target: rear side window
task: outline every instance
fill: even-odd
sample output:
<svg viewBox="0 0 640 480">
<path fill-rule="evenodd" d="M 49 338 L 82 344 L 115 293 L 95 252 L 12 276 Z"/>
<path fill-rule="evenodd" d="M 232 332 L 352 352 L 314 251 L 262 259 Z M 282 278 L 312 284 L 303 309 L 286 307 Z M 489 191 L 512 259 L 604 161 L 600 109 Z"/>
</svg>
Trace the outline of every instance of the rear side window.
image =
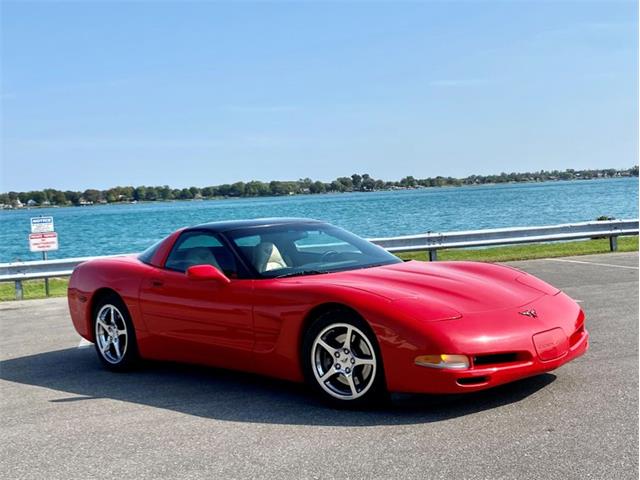
<svg viewBox="0 0 640 480">
<path fill-rule="evenodd" d="M 138 257 L 139 260 L 144 263 L 150 265 L 157 251 L 164 239 L 160 239 L 141 253 Z"/>
<path fill-rule="evenodd" d="M 190 235 L 186 234 L 184 239 L 181 237 L 177 245 L 177 250 L 183 251 L 185 250 L 202 247 L 208 248 L 217 247 L 222 247 L 222 243 L 214 236 L 210 234 L 199 233 Z"/>
</svg>

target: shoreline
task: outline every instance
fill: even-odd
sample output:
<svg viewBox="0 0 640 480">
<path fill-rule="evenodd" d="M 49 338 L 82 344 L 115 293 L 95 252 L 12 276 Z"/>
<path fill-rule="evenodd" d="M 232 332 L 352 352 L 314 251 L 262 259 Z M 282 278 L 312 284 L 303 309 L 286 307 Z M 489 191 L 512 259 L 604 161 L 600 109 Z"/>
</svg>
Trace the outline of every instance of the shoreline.
<svg viewBox="0 0 640 480">
<path fill-rule="evenodd" d="M 0 205 L 0 212 L 11 211 L 22 211 L 63 208 L 80 208 L 102 206 L 116 206 L 145 204 L 213 201 L 280 198 L 356 194 L 362 194 L 427 190 L 438 189 L 455 189 L 468 187 L 473 188 L 528 184 L 562 183 L 610 180 L 619 180 L 639 177 L 633 175 L 623 176 L 561 179 L 529 180 L 501 182 L 472 183 L 468 184 L 452 185 L 404 187 L 397 187 L 357 191 L 303 192 L 295 192 L 279 195 L 253 195 L 231 196 L 218 196 L 184 199 L 166 199 L 102 202 L 81 204 L 49 205 L 37 205 L 14 207 Z"/>
</svg>

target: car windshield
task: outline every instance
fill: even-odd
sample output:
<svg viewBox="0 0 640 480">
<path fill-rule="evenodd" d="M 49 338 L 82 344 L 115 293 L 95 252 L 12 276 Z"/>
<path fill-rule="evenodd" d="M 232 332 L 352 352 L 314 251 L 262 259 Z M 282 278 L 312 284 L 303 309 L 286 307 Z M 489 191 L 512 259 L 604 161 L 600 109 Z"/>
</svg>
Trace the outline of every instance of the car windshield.
<svg viewBox="0 0 640 480">
<path fill-rule="evenodd" d="M 357 236 L 339 228 L 326 224 L 317 223 L 302 225 L 281 225 L 249 228 L 227 232 L 226 235 L 234 245 L 247 264 L 252 265 L 261 277 L 268 278 L 318 274 L 400 263 L 401 260 L 379 247 Z"/>
</svg>

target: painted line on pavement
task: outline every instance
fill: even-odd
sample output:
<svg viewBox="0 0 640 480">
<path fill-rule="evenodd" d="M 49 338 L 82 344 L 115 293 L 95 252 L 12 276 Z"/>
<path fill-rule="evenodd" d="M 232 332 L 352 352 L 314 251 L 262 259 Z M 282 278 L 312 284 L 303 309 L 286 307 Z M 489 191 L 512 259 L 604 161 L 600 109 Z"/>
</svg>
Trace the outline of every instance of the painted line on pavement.
<svg viewBox="0 0 640 480">
<path fill-rule="evenodd" d="M 549 257 L 548 261 L 564 262 L 590 265 L 599 266 L 618 268 L 638 270 L 640 269 L 639 267 L 620 265 L 600 263 L 575 260 L 564 259 L 550 258 Z"/>
</svg>

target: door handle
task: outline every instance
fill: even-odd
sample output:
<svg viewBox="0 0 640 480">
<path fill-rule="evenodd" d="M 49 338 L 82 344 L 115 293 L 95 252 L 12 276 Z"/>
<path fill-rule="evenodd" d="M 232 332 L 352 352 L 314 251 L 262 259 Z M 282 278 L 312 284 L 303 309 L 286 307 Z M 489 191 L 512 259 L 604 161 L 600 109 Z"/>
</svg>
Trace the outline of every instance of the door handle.
<svg viewBox="0 0 640 480">
<path fill-rule="evenodd" d="M 154 287 L 162 287 L 164 283 L 161 280 L 157 279 L 152 279 L 151 282 L 151 286 Z"/>
</svg>

